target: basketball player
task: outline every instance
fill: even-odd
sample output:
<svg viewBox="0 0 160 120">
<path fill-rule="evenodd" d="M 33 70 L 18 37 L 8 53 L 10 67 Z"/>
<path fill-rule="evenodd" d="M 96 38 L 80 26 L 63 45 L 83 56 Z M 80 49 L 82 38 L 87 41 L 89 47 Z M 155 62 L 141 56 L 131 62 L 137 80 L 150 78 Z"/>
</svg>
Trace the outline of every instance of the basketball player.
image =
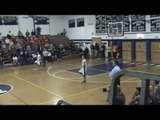
<svg viewBox="0 0 160 120">
<path fill-rule="evenodd" d="M 82 83 L 86 83 L 86 79 L 87 69 L 87 62 L 84 56 L 82 56 L 82 60 L 81 69 L 80 68 L 79 73 L 83 75 L 84 81 L 82 81 Z"/>
</svg>

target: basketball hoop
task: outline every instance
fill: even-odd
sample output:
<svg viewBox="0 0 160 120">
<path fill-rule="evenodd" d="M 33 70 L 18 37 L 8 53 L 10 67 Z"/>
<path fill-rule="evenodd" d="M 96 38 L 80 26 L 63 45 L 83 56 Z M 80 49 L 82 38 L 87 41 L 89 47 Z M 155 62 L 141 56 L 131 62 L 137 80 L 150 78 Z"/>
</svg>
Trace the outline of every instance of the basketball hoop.
<svg viewBox="0 0 160 120">
<path fill-rule="evenodd" d="M 115 31 L 114 33 L 113 31 L 111 35 L 112 37 L 113 40 L 116 35 Z"/>
<path fill-rule="evenodd" d="M 108 36 L 111 37 L 119 37 L 124 35 L 123 32 L 123 22 L 112 22 L 114 23 L 109 23 L 108 26 Z"/>
</svg>

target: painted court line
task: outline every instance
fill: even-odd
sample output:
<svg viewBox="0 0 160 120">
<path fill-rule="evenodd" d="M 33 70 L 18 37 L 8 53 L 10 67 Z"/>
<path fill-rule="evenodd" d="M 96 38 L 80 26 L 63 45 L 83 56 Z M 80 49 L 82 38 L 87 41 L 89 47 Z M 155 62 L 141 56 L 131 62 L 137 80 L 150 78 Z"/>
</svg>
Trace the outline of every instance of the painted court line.
<svg viewBox="0 0 160 120">
<path fill-rule="evenodd" d="M 65 78 L 57 76 L 56 77 L 54 73 L 53 75 L 48 71 L 53 67 L 49 67 L 51 68 L 48 68 L 47 73 L 52 76 L 56 78 L 58 78 L 64 80 L 75 82 L 77 82 L 81 83 L 82 81 L 73 80 L 76 79 L 83 79 L 83 77 L 79 78 L 78 77 L 73 79 L 69 78 Z M 111 83 L 109 82 L 105 82 L 101 81 L 103 82 L 97 81 L 86 81 L 89 83 L 93 83 L 106 84 Z M 91 77 L 93 76 L 89 76 L 86 78 Z M 134 82 L 132 81 L 127 81 L 130 82 Z M 122 83 L 124 82 L 126 81 L 122 81 Z M 58 70 L 56 73 L 59 72 Z M 131 79 L 133 79 L 132 77 Z M 135 78 L 134 77 L 134 79 L 135 79 Z"/>
<path fill-rule="evenodd" d="M 66 98 L 74 96 L 85 93 L 92 91 L 97 90 L 101 88 L 106 87 L 106 85 L 104 86 L 103 84 L 103 86 L 95 88 L 88 90 L 77 93 L 66 96 L 62 97 L 65 98 Z M 125 80 L 127 81 L 122 81 L 122 83 L 135 82 L 140 82 L 138 81 L 129 81 L 131 80 L 138 79 L 136 78 L 133 78 L 129 79 Z M 109 84 L 111 82 L 106 82 Z"/>
<path fill-rule="evenodd" d="M 68 98 L 71 97 L 85 93 L 96 90 L 100 89 L 104 87 L 106 87 L 106 85 L 104 86 L 103 84 L 103 86 L 95 88 L 88 90 L 77 93 L 66 96 L 62 97 L 64 98 Z"/>
<path fill-rule="evenodd" d="M 103 85 L 103 86 L 91 89 L 84 91 L 73 94 L 65 96 L 62 98 L 60 98 L 63 99 L 68 98 L 79 95 L 85 93 L 89 92 L 103 88 L 107 86 L 107 85 Z M 129 81 L 131 80 L 138 79 L 136 78 L 131 78 L 129 79 L 125 80 L 127 81 L 123 81 L 120 83 L 129 83 L 132 82 L 130 83 L 136 82 L 140 82 L 136 80 L 137 81 Z M 54 100 L 52 100 L 41 103 L 38 104 L 40 105 L 47 104 L 48 103 L 60 100 L 60 99 L 56 99 Z M 111 83 L 109 82 L 107 82 L 107 84 Z"/>
<path fill-rule="evenodd" d="M 58 97 L 63 98 L 63 97 L 48 90 L 37 85 L 28 81 L 27 81 L 24 79 L 13 74 L 8 74 L 18 79 L 26 82 L 32 85 L 45 91 L 54 95 Z"/>
<path fill-rule="evenodd" d="M 88 90 L 80 92 L 66 96 L 60 99 L 62 99 L 72 97 L 77 95 L 85 93 L 99 89 L 105 87 L 107 85 L 104 86 L 103 84 L 103 86 L 95 88 Z M 40 105 L 50 103 L 48 102 L 53 102 L 57 100 L 61 100 L 59 99 L 54 99 L 56 100 L 52 100 L 41 103 L 39 103 Z"/>
<path fill-rule="evenodd" d="M 57 99 L 48 101 L 36 104 L 39 105 L 44 105 L 51 102 L 57 102 L 62 99 L 64 98 L 58 99 L 60 98 Z"/>
</svg>

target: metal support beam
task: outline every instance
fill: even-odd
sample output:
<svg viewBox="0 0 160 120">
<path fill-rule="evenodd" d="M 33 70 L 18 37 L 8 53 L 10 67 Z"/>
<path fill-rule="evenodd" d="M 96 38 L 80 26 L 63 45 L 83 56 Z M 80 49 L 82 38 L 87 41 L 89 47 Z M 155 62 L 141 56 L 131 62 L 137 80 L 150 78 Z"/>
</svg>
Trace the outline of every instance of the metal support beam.
<svg viewBox="0 0 160 120">
<path fill-rule="evenodd" d="M 140 98 L 140 105 L 147 105 L 148 103 L 149 87 L 150 80 L 144 79 L 142 79 L 141 84 Z"/>
<path fill-rule="evenodd" d="M 116 100 L 117 88 L 117 84 L 119 80 L 120 77 L 126 75 L 124 76 L 136 77 L 141 79 L 141 84 L 142 82 L 141 86 L 140 99 L 140 105 L 146 105 L 148 104 L 149 88 L 150 80 L 155 80 L 160 81 L 160 75 L 157 73 L 148 72 L 147 70 L 147 72 L 132 70 L 122 70 L 118 72 L 113 76 L 113 78 L 111 82 L 110 94 L 109 99 L 109 104 L 112 105 L 116 105 Z M 150 69 L 154 69 L 152 68 L 147 68 Z"/>
</svg>

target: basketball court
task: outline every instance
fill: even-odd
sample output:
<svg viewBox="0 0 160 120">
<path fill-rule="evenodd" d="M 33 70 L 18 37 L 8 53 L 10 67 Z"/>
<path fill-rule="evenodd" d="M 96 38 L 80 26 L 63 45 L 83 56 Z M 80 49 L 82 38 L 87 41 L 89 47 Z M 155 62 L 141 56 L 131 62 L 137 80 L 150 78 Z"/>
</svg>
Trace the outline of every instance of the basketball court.
<svg viewBox="0 0 160 120">
<path fill-rule="evenodd" d="M 111 63 L 107 62 L 104 60 L 88 59 L 88 64 L 87 83 L 82 85 L 83 77 L 77 72 L 80 68 L 81 64 L 81 58 L 69 58 L 63 60 L 54 62 L 53 64 L 47 63 L 46 69 L 41 66 L 34 67 L 33 65 L 29 65 L 25 66 L 0 69 L 1 79 L 1 84 L 8 85 L 12 87 L 12 89 L 0 95 L 0 100 L 2 105 L 55 105 L 60 100 L 64 100 L 74 105 L 108 105 L 108 102 L 106 102 L 107 93 L 103 92 L 103 88 L 106 88 L 111 82 L 108 76 L 109 71 L 112 69 Z M 140 83 L 140 80 L 136 78 L 127 77 L 123 76 L 121 82 L 122 90 L 126 97 L 126 105 L 131 100 L 133 95 L 135 91 L 136 86 Z M 129 68 L 133 68 L 138 65 L 128 63 L 121 63 L 120 66 L 123 69 Z M 140 66 L 145 66 L 144 64 Z"/>
</svg>

